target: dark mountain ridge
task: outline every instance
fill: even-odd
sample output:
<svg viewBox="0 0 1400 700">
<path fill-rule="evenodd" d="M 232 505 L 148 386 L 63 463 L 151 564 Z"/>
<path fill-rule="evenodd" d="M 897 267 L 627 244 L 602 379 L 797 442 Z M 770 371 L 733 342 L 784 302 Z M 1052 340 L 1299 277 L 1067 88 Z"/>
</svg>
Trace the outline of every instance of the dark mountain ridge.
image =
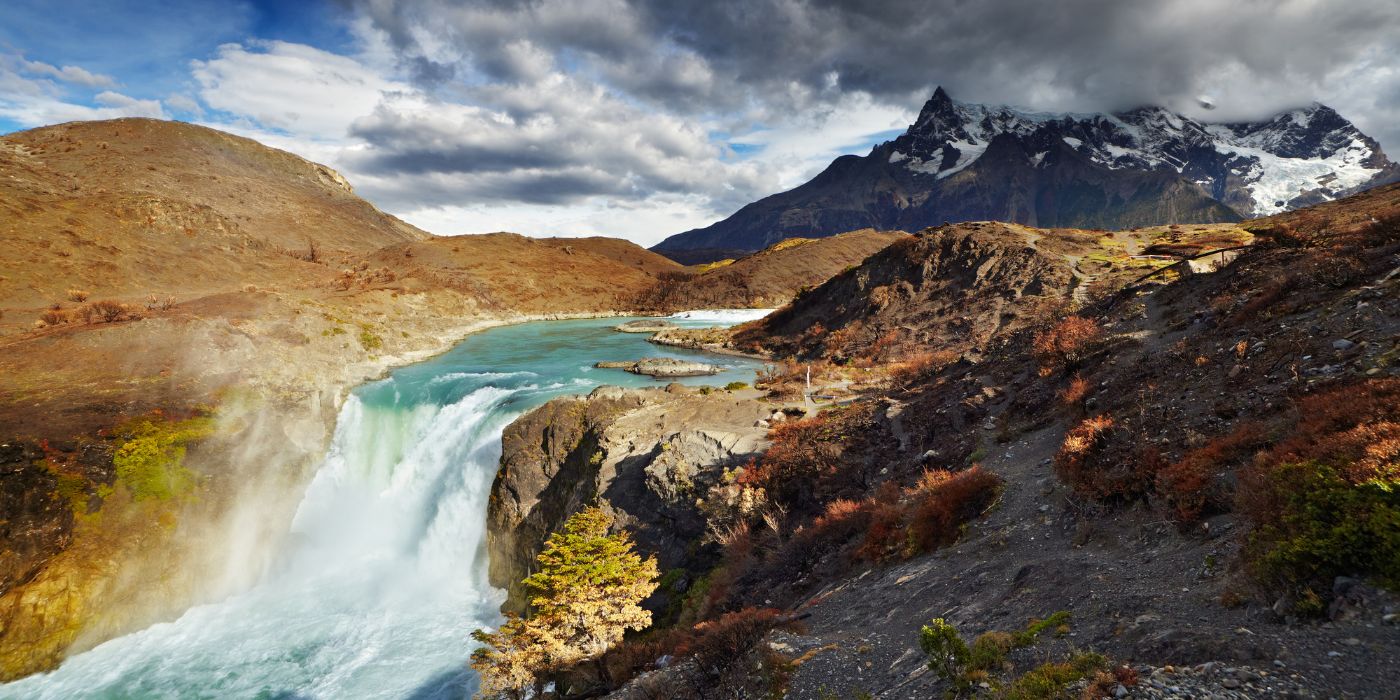
<svg viewBox="0 0 1400 700">
<path fill-rule="evenodd" d="M 940 87 L 905 134 L 875 147 L 867 156 L 843 155 L 808 183 L 750 204 L 723 221 L 667 238 L 652 250 L 689 263 L 758 249 L 790 236 L 820 237 L 860 228 L 917 230 L 947 222 L 998 220 L 1048 228 L 1063 227 L 1116 229 L 1158 224 L 1231 222 L 1327 201 L 1400 178 L 1400 169 L 1386 157 L 1379 144 L 1327 106 L 1315 104 L 1252 123 L 1206 124 L 1158 107 L 1143 107 L 1116 114 L 1049 114 L 956 102 Z"/>
</svg>

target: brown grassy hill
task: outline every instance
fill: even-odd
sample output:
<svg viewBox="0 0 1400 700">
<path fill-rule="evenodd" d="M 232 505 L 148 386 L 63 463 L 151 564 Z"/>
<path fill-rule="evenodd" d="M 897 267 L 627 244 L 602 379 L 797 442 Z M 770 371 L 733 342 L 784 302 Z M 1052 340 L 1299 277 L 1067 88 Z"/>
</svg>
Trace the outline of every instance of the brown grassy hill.
<svg viewBox="0 0 1400 700">
<path fill-rule="evenodd" d="M 395 269 L 403 289 L 443 288 L 455 290 L 479 299 L 488 309 L 538 314 L 545 313 L 583 312 L 599 308 L 600 300 L 609 308 L 625 309 L 634 307 L 637 299 L 656 286 L 658 275 L 683 269 L 677 264 L 627 241 L 603 238 L 577 238 L 535 239 L 511 233 L 496 233 L 470 236 L 442 237 L 387 246 L 366 258 L 372 268 Z"/>
<path fill-rule="evenodd" d="M 368 252 L 397 242 L 426 239 L 429 235 L 380 211 L 355 195 L 348 183 L 330 169 L 243 138 L 188 124 L 142 119 L 71 123 L 0 137 L 0 166 L 7 175 L 0 183 L 1 225 L 9 250 L 1 269 L 0 295 L 10 307 L 36 306 L 62 299 L 67 288 L 83 289 L 99 295 L 196 294 L 217 288 L 234 289 L 248 283 L 266 285 L 310 275 L 293 256 L 308 256 L 313 244 L 322 260 Z"/>
<path fill-rule="evenodd" d="M 819 239 L 793 238 L 784 240 L 766 249 L 735 260 L 691 268 L 687 271 L 668 274 L 644 302 L 648 307 L 661 309 L 694 308 L 730 308 L 735 307 L 768 308 L 782 305 L 804 289 L 809 289 L 847 268 L 857 265 L 867 257 L 908 235 L 902 232 L 866 229 Z"/>
</svg>

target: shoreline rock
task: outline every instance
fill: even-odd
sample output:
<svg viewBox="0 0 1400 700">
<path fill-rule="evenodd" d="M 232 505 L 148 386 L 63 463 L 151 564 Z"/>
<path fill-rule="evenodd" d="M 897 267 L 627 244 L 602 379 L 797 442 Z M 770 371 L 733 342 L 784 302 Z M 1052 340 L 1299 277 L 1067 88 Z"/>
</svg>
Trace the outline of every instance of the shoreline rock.
<svg viewBox="0 0 1400 700">
<path fill-rule="evenodd" d="M 716 375 L 723 369 L 711 364 L 675 358 L 644 358 L 636 361 L 601 361 L 594 364 L 594 368 L 621 369 L 636 374 L 661 378 L 669 378 Z"/>
<path fill-rule="evenodd" d="M 614 331 L 626 333 L 654 333 L 667 330 L 672 330 L 680 327 L 673 322 L 662 319 L 643 319 L 626 322 L 614 327 Z"/>
</svg>

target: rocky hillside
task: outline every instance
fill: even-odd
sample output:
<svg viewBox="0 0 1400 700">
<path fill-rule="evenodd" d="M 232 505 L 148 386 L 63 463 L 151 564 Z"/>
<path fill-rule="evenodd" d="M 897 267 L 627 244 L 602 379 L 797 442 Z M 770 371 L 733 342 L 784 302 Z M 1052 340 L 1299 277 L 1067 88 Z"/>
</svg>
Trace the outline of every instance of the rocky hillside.
<svg viewBox="0 0 1400 700">
<path fill-rule="evenodd" d="M 749 352 L 804 359 L 871 357 L 885 362 L 909 353 L 913 348 L 982 355 L 992 339 L 1040 322 L 1049 311 L 1119 286 L 1165 264 L 1175 256 L 1240 245 L 1251 240 L 1251 234 L 1233 225 L 1158 227 L 1119 232 L 1031 228 L 1013 224 L 978 222 L 932 228 L 892 245 L 765 318 L 735 330 L 731 346 Z"/>
<path fill-rule="evenodd" d="M 997 220 L 1041 227 L 1124 228 L 1154 224 L 1228 222 L 1322 202 L 1400 178 L 1400 169 L 1385 156 L 1378 144 L 1328 107 L 1317 104 L 1256 123 L 1205 124 L 1154 106 L 1116 114 L 1043 114 L 953 101 L 941 87 L 923 108 L 916 122 L 897 139 L 878 145 L 866 156 L 843 156 L 808 183 L 750 204 L 722 222 L 667 238 L 653 250 L 689 262 L 733 255 L 730 251 L 753 251 L 790 236 L 822 236 L 859 228 L 918 230 L 946 222 Z"/>
<path fill-rule="evenodd" d="M 709 531 L 690 551 L 719 546 L 718 565 L 696 577 L 713 554 L 688 561 L 680 609 L 660 618 L 663 626 L 609 654 L 604 676 L 580 668 L 562 680 L 579 694 L 613 690 L 615 697 L 934 697 L 952 690 L 980 697 L 1217 697 L 1382 698 L 1400 681 L 1397 654 L 1396 464 L 1400 390 L 1400 186 L 1388 186 L 1313 209 L 1247 222 L 1243 239 L 1180 227 L 1145 233 L 1134 244 L 1160 252 L 1205 252 L 1252 241 L 1239 255 L 1104 271 L 1091 293 L 1076 298 L 1070 281 L 1098 256 L 1102 232 L 1034 231 L 997 224 L 931 229 L 807 293 L 786 311 L 827 319 L 819 330 L 798 333 L 796 315 L 740 330 L 752 342 L 861 379 L 843 400 L 816 397 L 818 415 L 770 427 L 764 454 L 697 494 Z M 877 337 L 861 327 L 906 328 L 905 358 L 883 357 L 871 345 L 830 336 Z M 928 664 L 942 623 L 973 649 L 939 670 Z M 861 279 L 908 283 L 900 303 L 852 298 L 886 286 Z M 974 353 L 949 318 L 966 318 L 964 331 L 985 331 Z M 506 446 L 514 469 L 539 459 Z"/>
<path fill-rule="evenodd" d="M 860 230 L 819 239 L 797 238 L 783 240 L 763 250 L 734 260 L 724 259 L 682 271 L 663 271 L 660 282 L 643 300 L 643 307 L 661 309 L 688 308 L 773 308 L 782 305 L 802 291 L 862 262 L 868 256 L 907 236 L 902 232 Z"/>
</svg>

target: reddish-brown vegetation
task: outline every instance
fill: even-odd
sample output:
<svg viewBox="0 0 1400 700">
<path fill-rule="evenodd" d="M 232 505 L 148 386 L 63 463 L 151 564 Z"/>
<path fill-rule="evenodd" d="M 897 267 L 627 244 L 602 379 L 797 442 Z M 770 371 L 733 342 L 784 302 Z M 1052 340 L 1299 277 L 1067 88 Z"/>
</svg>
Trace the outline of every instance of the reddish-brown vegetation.
<svg viewBox="0 0 1400 700">
<path fill-rule="evenodd" d="M 1219 478 L 1228 470 L 1246 463 L 1260 449 L 1267 445 L 1268 435 L 1263 425 L 1256 422 L 1248 422 L 1238 426 L 1231 433 L 1188 452 L 1179 460 L 1171 464 L 1156 474 L 1155 487 L 1178 522 L 1187 523 L 1195 522 L 1208 512 L 1226 510 L 1230 505 L 1230 496 L 1218 483 Z"/>
<path fill-rule="evenodd" d="M 1109 416 L 1103 415 L 1087 418 L 1068 431 L 1054 460 L 1056 474 L 1081 495 L 1093 498 L 1102 498 L 1113 494 L 1115 490 L 1107 487 L 1095 469 L 1095 456 L 1104 446 L 1115 421 Z"/>
<path fill-rule="evenodd" d="M 1058 397 L 1063 405 L 1082 415 L 1084 408 L 1084 402 L 1089 394 L 1089 382 L 1080 375 L 1076 374 L 1064 388 L 1059 392 Z"/>
<path fill-rule="evenodd" d="M 900 388 L 907 388 L 925 381 L 931 375 L 957 361 L 958 353 L 949 350 L 929 351 L 925 350 L 914 353 L 903 361 L 893 366 L 890 371 L 890 378 L 893 385 Z"/>
<path fill-rule="evenodd" d="M 1043 372 L 1047 375 L 1061 368 L 1072 369 L 1077 366 L 1094 343 L 1102 337 L 1104 331 L 1094 320 L 1072 315 L 1064 318 L 1050 327 L 1035 334 L 1032 343 L 1032 352 Z"/>
<path fill-rule="evenodd" d="M 800 630 L 792 614 L 771 608 L 746 607 L 688 627 L 676 627 L 627 640 L 609 652 L 604 659 L 608 684 L 615 688 L 654 666 L 657 659 L 667 656 L 677 659 L 693 659 L 695 664 L 692 681 L 705 684 L 709 687 L 742 685 L 747 665 L 755 646 L 773 629 Z"/>
</svg>

